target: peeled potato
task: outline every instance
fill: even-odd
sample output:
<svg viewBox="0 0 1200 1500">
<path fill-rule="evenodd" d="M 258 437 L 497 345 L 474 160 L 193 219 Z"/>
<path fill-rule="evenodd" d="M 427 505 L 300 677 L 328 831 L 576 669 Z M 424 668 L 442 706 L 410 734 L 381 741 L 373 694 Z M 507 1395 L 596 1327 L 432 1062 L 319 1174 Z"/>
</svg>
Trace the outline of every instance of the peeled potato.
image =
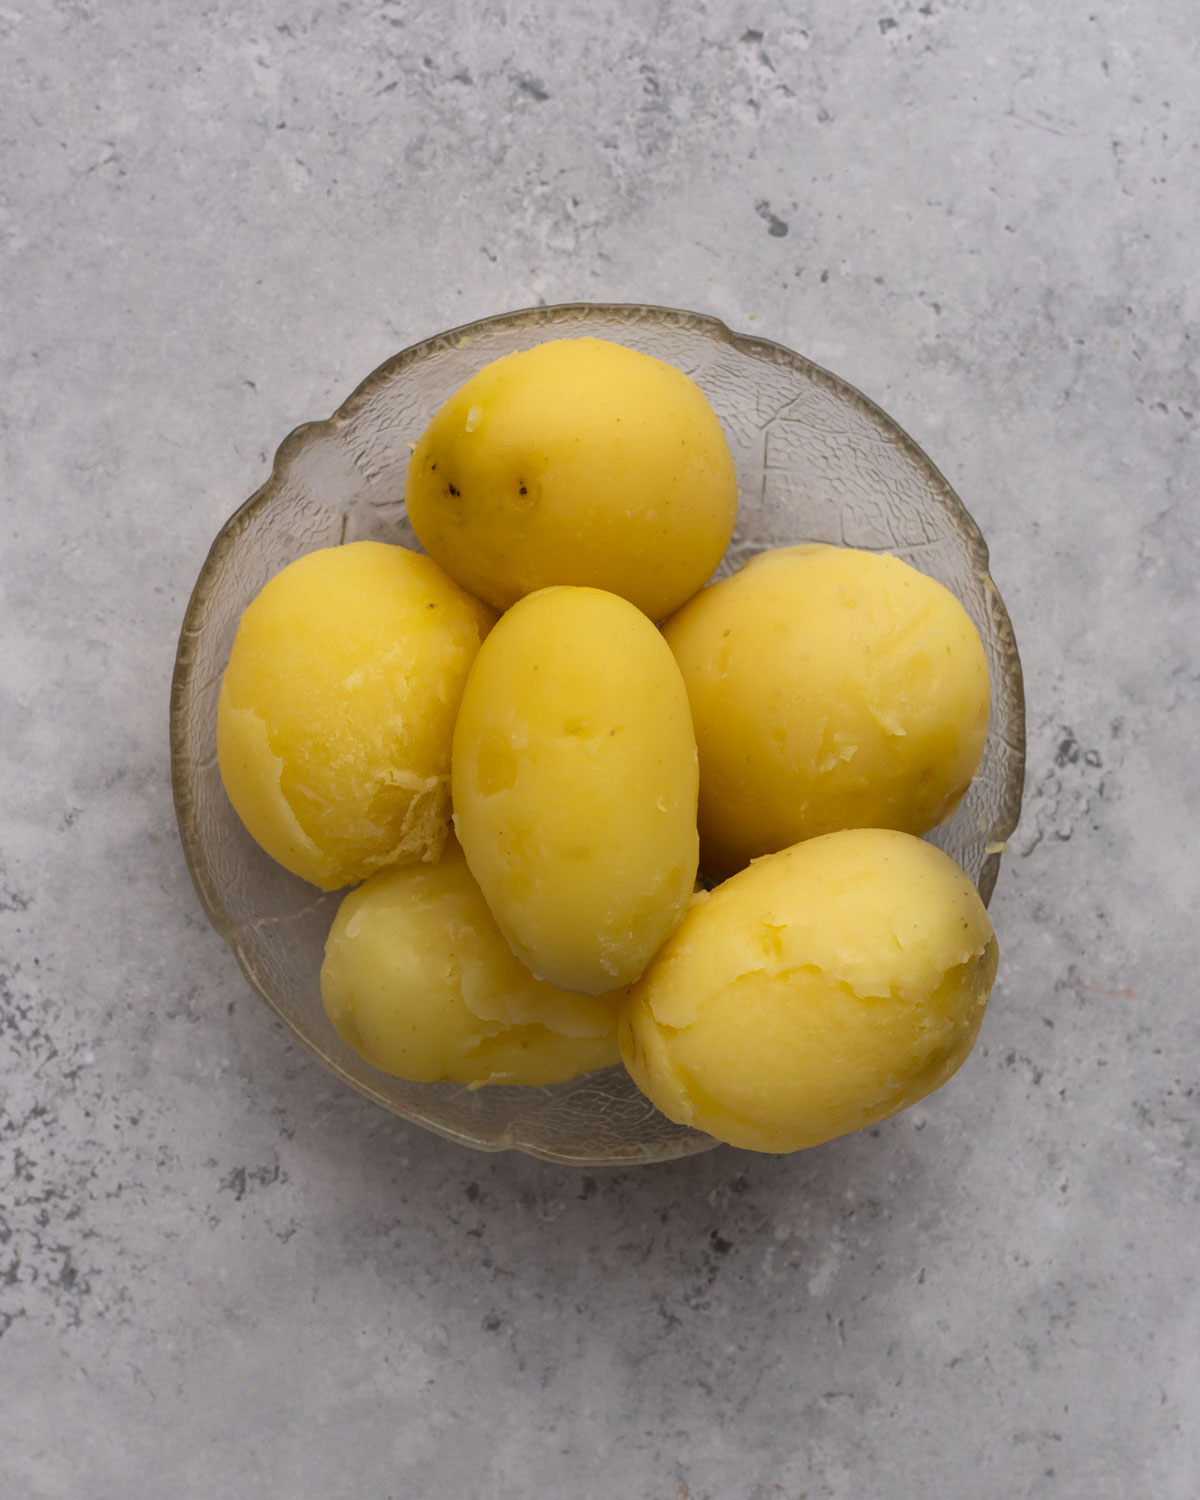
<svg viewBox="0 0 1200 1500">
<path fill-rule="evenodd" d="M 764 552 L 690 601 L 663 626 L 688 689 L 700 756 L 699 818 L 703 870 L 723 878 L 755 857 L 843 827 L 881 827 L 921 834 L 951 815 L 978 768 L 986 737 L 990 691 L 986 658 L 978 633 L 962 605 L 944 586 L 894 557 L 833 546 L 805 545 Z"/>
<path fill-rule="evenodd" d="M 501 609 L 529 593 L 554 584 L 588 585 L 618 593 L 658 620 L 679 606 L 710 577 L 731 539 L 736 513 L 736 475 L 721 425 L 699 388 L 677 368 L 618 344 L 585 338 L 553 341 L 499 359 L 479 371 L 443 405 L 419 441 L 410 461 L 406 490 L 409 518 L 422 545 L 465 589 Z"/>
<path fill-rule="evenodd" d="M 997 948 L 987 913 L 969 878 L 940 850 L 909 835 L 889 830 L 852 830 L 820 837 L 759 860 L 709 894 L 700 897 L 623 1004 L 620 1025 L 621 1056 L 638 1086 L 665 1115 L 736 1146 L 773 1153 L 797 1150 L 885 1119 L 939 1088 L 965 1060 L 976 1039 L 997 965 Z"/>
<path fill-rule="evenodd" d="M 328 891 L 354 882 L 387 865 L 437 857 L 448 832 L 450 748 L 455 716 L 467 672 L 495 616 L 463 591 L 430 559 L 397 546 L 362 541 L 304 555 L 268 582 L 242 616 L 218 698 L 217 743 L 220 771 L 231 803 L 255 840 L 285 868 Z"/>
<path fill-rule="evenodd" d="M 687 908 L 697 869 L 695 742 L 683 682 L 662 636 L 638 609 L 610 592 L 566 586 L 538 591 L 504 614 L 480 651 L 465 687 L 453 741 L 452 780 L 456 830 L 469 864 L 508 943 L 533 972 L 564 988 L 596 995 L 636 979 Z"/>
<path fill-rule="evenodd" d="M 344 897 L 330 932 L 320 979 L 326 1013 L 342 1038 L 368 1061 L 385 1072 L 419 1082 L 451 1081 L 467 1085 L 556 1083 L 617 1062 L 615 999 L 571 995 L 535 978 L 515 958 L 500 933 L 456 843 L 451 838 L 439 862 L 383 871 Z"/>
</svg>

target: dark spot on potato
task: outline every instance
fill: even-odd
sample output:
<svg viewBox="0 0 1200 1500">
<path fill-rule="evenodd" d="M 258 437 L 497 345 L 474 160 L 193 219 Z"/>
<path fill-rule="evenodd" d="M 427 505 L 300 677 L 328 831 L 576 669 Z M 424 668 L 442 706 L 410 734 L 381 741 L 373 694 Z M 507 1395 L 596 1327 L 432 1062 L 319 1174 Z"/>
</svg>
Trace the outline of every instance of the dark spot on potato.
<svg viewBox="0 0 1200 1500">
<path fill-rule="evenodd" d="M 448 486 L 448 492 L 452 497 L 459 498 L 460 496 L 460 490 L 451 482 Z"/>
</svg>

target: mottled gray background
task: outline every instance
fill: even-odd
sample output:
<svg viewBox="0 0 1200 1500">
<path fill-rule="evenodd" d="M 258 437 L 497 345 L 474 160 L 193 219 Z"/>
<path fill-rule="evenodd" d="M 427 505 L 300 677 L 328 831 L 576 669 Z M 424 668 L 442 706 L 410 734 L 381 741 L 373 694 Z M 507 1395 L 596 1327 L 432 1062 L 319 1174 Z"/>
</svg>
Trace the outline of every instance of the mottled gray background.
<svg viewBox="0 0 1200 1500">
<path fill-rule="evenodd" d="M 1037 6 L 1017 0 L 506 3 L 4 0 L 0 8 L 0 431 L 3 443 L 0 975 L 0 1496 L 21 1500 L 271 1496 L 857 1500 L 865 1496 L 1194 1500 L 1200 1489 L 1200 1368 L 1197 952 L 1198 664 L 1200 89 L 1194 0 Z M 680 1165 L 588 1176 L 515 1157 L 478 1157 L 415 1131 L 341 1089 L 283 1037 L 203 921 L 176 844 L 166 764 L 167 687 L 180 615 L 209 540 L 295 423 L 327 414 L 380 359 L 439 328 L 507 307 L 581 298 L 659 302 L 709 311 L 824 362 L 880 401 L 934 455 L 982 524 L 1024 655 L 1031 722 L 1026 812 L 993 900 L 1003 965 L 980 1048 L 945 1092 L 883 1129 L 784 1160 L 720 1150 Z"/>
</svg>

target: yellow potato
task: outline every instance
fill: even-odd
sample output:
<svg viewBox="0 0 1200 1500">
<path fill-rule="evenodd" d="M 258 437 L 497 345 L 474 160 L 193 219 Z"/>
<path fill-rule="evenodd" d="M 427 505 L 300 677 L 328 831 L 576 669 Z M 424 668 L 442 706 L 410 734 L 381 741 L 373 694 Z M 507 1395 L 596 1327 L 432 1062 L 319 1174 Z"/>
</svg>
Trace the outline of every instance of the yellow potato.
<svg viewBox="0 0 1200 1500">
<path fill-rule="evenodd" d="M 512 949 L 534 973 L 565 988 L 595 995 L 636 979 L 687 908 L 697 868 L 695 744 L 683 682 L 661 635 L 637 608 L 613 594 L 586 588 L 556 587 L 528 596 L 504 615 L 485 643 L 469 675 L 453 739 L 452 782 L 456 830 L 472 872 Z"/>
<path fill-rule="evenodd" d="M 638 1086 L 664 1114 L 736 1146 L 768 1152 L 795 1151 L 884 1119 L 939 1088 L 965 1060 L 977 1036 L 997 964 L 997 948 L 986 910 L 968 878 L 944 853 L 907 834 L 883 830 L 850 830 L 815 839 L 759 860 L 709 894 L 700 896 L 621 1008 L 621 1055 Z"/>
<path fill-rule="evenodd" d="M 736 513 L 736 475 L 721 425 L 699 388 L 678 369 L 620 345 L 587 338 L 553 341 L 502 358 L 484 367 L 445 403 L 421 438 L 411 458 L 406 490 L 409 518 L 422 545 L 465 589 L 501 609 L 548 584 L 573 584 L 604 588 L 628 598 L 654 620 L 682 605 L 711 575 L 731 539 Z"/>
<path fill-rule="evenodd" d="M 440 861 L 379 872 L 344 898 L 330 931 L 321 976 L 322 997 L 331 1023 L 349 1046 L 382 1071 L 419 1082 L 451 1081 L 462 1084 L 551 1084 L 617 1062 L 615 997 L 587 997 L 566 993 L 534 978 L 515 958 L 495 924 L 457 844 L 451 838 Z"/>
<path fill-rule="evenodd" d="M 494 615 L 452 582 L 432 560 L 394 545 L 360 542 L 304 555 L 267 583 L 242 616 L 220 691 L 217 728 L 218 763 L 229 799 L 252 836 L 279 864 L 324 889 L 337 889 L 390 864 L 438 857 L 449 826 L 449 759 L 454 720 L 465 677 Z"/>
<path fill-rule="evenodd" d="M 714 878 L 731 874 L 751 859 L 810 837 L 848 827 L 881 827 L 921 834 L 951 815 L 978 768 L 986 737 L 990 690 L 984 647 L 965 609 L 947 589 L 895 557 L 830 546 L 806 545 L 767 551 L 690 601 L 663 626 L 688 688 L 700 757 L 699 820 L 703 869 Z"/>
</svg>

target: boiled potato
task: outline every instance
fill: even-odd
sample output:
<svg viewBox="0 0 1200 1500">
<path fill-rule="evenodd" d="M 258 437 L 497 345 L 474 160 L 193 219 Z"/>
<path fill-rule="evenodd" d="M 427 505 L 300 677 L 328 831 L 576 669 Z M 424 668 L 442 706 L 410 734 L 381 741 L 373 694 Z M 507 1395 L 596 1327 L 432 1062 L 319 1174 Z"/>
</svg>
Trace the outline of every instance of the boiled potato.
<svg viewBox="0 0 1200 1500">
<path fill-rule="evenodd" d="M 343 1040 L 368 1061 L 385 1072 L 419 1082 L 450 1081 L 469 1085 L 554 1083 L 617 1062 L 615 997 L 594 998 L 563 992 L 535 977 L 515 958 L 495 924 L 457 844 L 451 838 L 439 862 L 381 871 L 344 898 L 329 933 L 321 976 L 322 997 L 329 1018 Z"/>
<path fill-rule="evenodd" d="M 384 543 L 360 542 L 303 555 L 268 582 L 242 616 L 218 698 L 217 744 L 220 770 L 231 803 L 255 840 L 285 868 L 324 889 L 337 889 L 389 864 L 437 857 L 449 827 L 449 744 L 465 675 L 495 616 L 451 581 L 430 558 Z"/>
<path fill-rule="evenodd" d="M 501 609 L 547 584 L 588 585 L 619 593 L 656 620 L 678 607 L 710 577 L 730 541 L 737 507 L 734 465 L 719 422 L 699 388 L 678 369 L 621 345 L 585 338 L 553 341 L 503 357 L 477 372 L 437 413 L 412 454 L 406 489 L 409 518 L 422 545 L 465 589 Z"/>
<path fill-rule="evenodd" d="M 764 552 L 687 603 L 663 628 L 688 687 L 700 756 L 699 818 L 703 869 L 712 877 L 725 877 L 758 856 L 813 836 L 849 827 L 881 827 L 921 834 L 951 815 L 978 768 L 986 737 L 990 681 L 982 642 L 963 606 L 945 587 L 895 557 L 825 545 L 804 545 Z"/>
<path fill-rule="evenodd" d="M 663 1113 L 736 1146 L 773 1153 L 796 1150 L 885 1119 L 937 1089 L 957 1070 L 974 1044 L 997 965 L 997 949 L 987 914 L 971 881 L 944 853 L 910 835 L 888 830 L 851 830 L 828 835 L 763 858 L 696 902 L 623 1005 L 620 1026 L 622 1058 L 638 1086 Z"/>
<path fill-rule="evenodd" d="M 469 865 L 509 945 L 534 973 L 563 988 L 596 995 L 635 980 L 687 908 L 697 868 L 696 751 L 683 681 L 661 635 L 637 608 L 610 592 L 566 586 L 537 591 L 506 613 L 485 642 L 467 680 L 453 741 L 452 780 L 455 825 Z"/>
</svg>

